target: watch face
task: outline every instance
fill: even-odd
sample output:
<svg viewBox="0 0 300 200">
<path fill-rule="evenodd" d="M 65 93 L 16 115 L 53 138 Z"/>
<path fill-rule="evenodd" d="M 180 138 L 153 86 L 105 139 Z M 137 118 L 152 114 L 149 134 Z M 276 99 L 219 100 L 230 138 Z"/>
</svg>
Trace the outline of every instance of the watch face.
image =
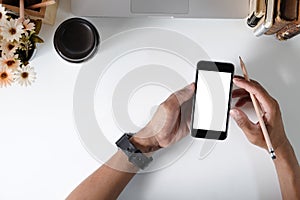
<svg viewBox="0 0 300 200">
<path fill-rule="evenodd" d="M 133 153 L 135 153 L 139 150 L 135 148 L 135 147 L 129 140 L 132 136 L 133 135 L 127 134 L 125 133 L 116 143 L 117 146 L 122 150 L 123 150 L 126 155 L 129 156 Z"/>
<path fill-rule="evenodd" d="M 146 156 L 138 149 L 131 143 L 129 139 L 131 138 L 133 134 L 127 134 L 125 133 L 116 143 L 117 146 L 128 156 L 128 160 L 136 166 L 141 169 L 145 169 L 153 159 L 152 157 L 148 157 Z"/>
</svg>

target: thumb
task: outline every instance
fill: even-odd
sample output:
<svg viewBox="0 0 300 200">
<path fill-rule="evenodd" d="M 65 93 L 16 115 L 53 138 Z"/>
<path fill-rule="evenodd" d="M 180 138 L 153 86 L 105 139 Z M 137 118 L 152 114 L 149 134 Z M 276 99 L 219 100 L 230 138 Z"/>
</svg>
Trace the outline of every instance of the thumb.
<svg viewBox="0 0 300 200">
<path fill-rule="evenodd" d="M 255 124 L 249 120 L 249 119 L 246 114 L 242 111 L 236 108 L 235 109 L 231 109 L 230 112 L 231 117 L 234 119 L 237 124 L 242 130 L 246 135 L 247 136 L 253 135 L 256 132 L 257 128 Z"/>
<path fill-rule="evenodd" d="M 195 85 L 196 84 L 192 83 L 191 84 L 180 90 L 175 92 L 176 93 L 174 93 L 180 105 L 180 106 L 184 103 L 191 99 L 193 97 L 195 89 Z"/>
</svg>

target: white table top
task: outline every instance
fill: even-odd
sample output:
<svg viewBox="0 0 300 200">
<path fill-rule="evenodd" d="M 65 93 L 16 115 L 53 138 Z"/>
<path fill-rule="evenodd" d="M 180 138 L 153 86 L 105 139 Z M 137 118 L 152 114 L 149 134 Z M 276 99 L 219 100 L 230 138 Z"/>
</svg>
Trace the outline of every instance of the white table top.
<svg viewBox="0 0 300 200">
<path fill-rule="evenodd" d="M 57 22 L 54 26 L 43 25 L 41 36 L 46 42 L 39 46 L 35 57 L 31 64 L 36 70 L 38 74 L 37 82 L 31 87 L 25 88 L 17 86 L 0 89 L 1 115 L 0 113 L 1 128 L 0 155 L 1 159 L 0 176 L 0 199 L 63 199 L 85 178 L 101 165 L 86 150 L 82 145 L 75 126 L 73 114 L 73 92 L 77 77 L 83 64 L 69 64 L 61 59 L 55 52 L 52 41 L 56 27 L 67 18 L 71 17 L 69 1 L 60 1 Z M 286 42 L 278 42 L 273 36 L 256 38 L 246 26 L 245 20 L 162 19 L 88 19 L 93 22 L 101 32 L 102 41 L 116 33 L 130 29 L 142 27 L 157 27 L 175 31 L 186 36 L 202 47 L 207 53 L 211 59 L 229 61 L 238 66 L 238 56 L 242 56 L 246 63 L 250 74 L 254 79 L 259 80 L 280 103 L 285 124 L 286 131 L 299 159 L 300 155 L 300 137 L 298 133 L 299 119 L 298 114 L 300 110 L 297 104 L 300 100 L 300 96 L 297 91 L 300 84 L 298 77 L 300 70 L 300 36 Z M 218 144 L 207 158 L 198 160 L 199 147 L 193 144 L 186 154 L 169 167 L 155 172 L 136 176 L 122 194 L 119 199 L 280 199 L 279 186 L 274 167 L 267 153 L 251 145 L 231 119 L 229 127 L 229 136 L 226 141 Z M 237 67 L 237 75 L 242 73 Z"/>
</svg>

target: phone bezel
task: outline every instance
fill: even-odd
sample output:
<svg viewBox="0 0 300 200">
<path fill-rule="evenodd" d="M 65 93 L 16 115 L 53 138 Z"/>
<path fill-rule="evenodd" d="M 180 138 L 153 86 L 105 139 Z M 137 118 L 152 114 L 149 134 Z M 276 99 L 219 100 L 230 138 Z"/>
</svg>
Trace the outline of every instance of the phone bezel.
<svg viewBox="0 0 300 200">
<path fill-rule="evenodd" d="M 195 85 L 195 89 L 193 101 L 193 108 L 191 124 L 191 133 L 193 137 L 198 138 L 212 139 L 219 140 L 225 140 L 227 137 L 229 119 L 229 115 L 231 100 L 231 96 L 233 84 L 234 69 L 235 69 L 233 64 L 224 62 L 203 61 L 199 61 L 197 65 L 196 76 Z M 226 72 L 231 74 L 230 90 L 229 92 L 228 109 L 227 114 L 226 127 L 225 131 L 208 130 L 202 129 L 195 129 L 193 128 L 194 120 L 194 114 L 196 98 L 197 89 L 198 75 L 198 71 L 200 70 L 207 71 Z"/>
</svg>

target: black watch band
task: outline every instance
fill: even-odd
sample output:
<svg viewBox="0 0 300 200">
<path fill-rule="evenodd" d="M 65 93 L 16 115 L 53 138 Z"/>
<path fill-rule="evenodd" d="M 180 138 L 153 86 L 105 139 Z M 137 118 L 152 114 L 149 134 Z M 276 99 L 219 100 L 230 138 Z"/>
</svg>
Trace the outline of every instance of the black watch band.
<svg viewBox="0 0 300 200">
<path fill-rule="evenodd" d="M 136 166 L 141 169 L 145 169 L 153 159 L 152 157 L 148 157 L 146 156 L 138 149 L 131 143 L 129 139 L 134 135 L 132 134 L 125 133 L 116 143 L 116 144 L 128 157 L 129 162 L 133 163 Z"/>
</svg>

